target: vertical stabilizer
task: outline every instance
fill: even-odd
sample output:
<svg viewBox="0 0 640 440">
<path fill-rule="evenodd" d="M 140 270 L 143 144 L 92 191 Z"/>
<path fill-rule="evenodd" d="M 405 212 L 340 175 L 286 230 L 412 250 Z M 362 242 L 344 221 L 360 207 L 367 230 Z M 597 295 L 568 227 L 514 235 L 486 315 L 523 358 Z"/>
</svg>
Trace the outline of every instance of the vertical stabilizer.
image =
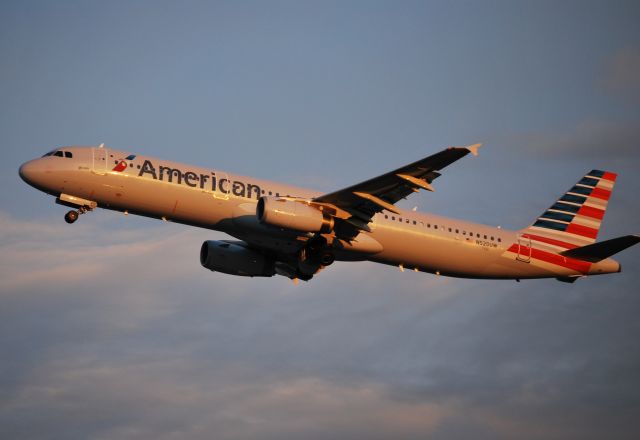
<svg viewBox="0 0 640 440">
<path fill-rule="evenodd" d="M 573 248 L 587 245 L 595 242 L 618 174 L 599 170 L 593 170 L 588 173 L 550 207 L 530 226 L 519 232 L 528 235 L 534 240 L 566 248 Z"/>
</svg>

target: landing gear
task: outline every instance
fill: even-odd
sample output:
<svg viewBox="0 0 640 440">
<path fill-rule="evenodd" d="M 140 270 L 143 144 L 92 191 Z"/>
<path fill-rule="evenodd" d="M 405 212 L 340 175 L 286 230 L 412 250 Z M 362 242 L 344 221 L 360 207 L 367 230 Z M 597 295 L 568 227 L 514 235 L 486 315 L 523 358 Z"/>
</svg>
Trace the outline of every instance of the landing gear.
<svg viewBox="0 0 640 440">
<path fill-rule="evenodd" d="M 322 254 L 320 260 L 321 264 L 326 267 L 327 266 L 331 265 L 335 260 L 335 259 L 334 255 L 330 252 L 327 251 Z"/>
<path fill-rule="evenodd" d="M 75 211 L 71 210 L 65 214 L 64 218 L 67 223 L 70 224 L 74 223 L 78 218 L 80 213 L 77 211 Z"/>
<path fill-rule="evenodd" d="M 93 209 L 83 206 L 76 210 L 78 211 L 74 210 L 69 211 L 65 214 L 64 218 L 67 223 L 70 224 L 74 223 L 78 218 L 79 216 L 80 215 L 92 210 Z"/>
<path fill-rule="evenodd" d="M 65 221 L 69 224 L 74 223 L 78 219 L 79 215 L 83 214 L 94 209 L 98 206 L 97 202 L 80 198 L 78 197 L 67 194 L 60 194 L 56 199 L 56 204 L 65 206 L 76 209 L 66 213 L 64 217 Z"/>
<path fill-rule="evenodd" d="M 309 279 L 321 269 L 330 265 L 334 262 L 335 258 L 327 244 L 327 240 L 323 237 L 319 236 L 312 239 L 301 249 L 298 255 L 298 259 L 296 277 L 305 280 Z"/>
</svg>

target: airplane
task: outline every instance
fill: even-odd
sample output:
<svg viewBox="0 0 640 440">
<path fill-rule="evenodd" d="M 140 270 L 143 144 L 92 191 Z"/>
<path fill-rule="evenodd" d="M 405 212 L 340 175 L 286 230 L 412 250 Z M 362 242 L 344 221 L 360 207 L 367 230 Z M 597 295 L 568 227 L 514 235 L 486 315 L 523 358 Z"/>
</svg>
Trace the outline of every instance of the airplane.
<svg viewBox="0 0 640 440">
<path fill-rule="evenodd" d="M 225 232 L 238 240 L 208 240 L 200 248 L 200 263 L 204 268 L 227 274 L 252 277 L 285 276 L 295 281 L 308 280 L 335 261 L 371 261 L 414 271 L 453 277 L 481 279 L 516 279 L 553 278 L 570 283 L 587 276 L 621 272 L 621 265 L 610 256 L 640 242 L 640 235 L 629 235 L 599 242 L 595 242 L 617 176 L 614 172 L 591 170 L 528 226 L 515 231 L 399 208 L 396 203 L 419 190 L 434 191 L 433 183 L 448 166 L 470 153 L 477 156 L 480 144 L 447 148 L 430 156 L 363 182 L 326 194 L 320 192 L 229 173 L 221 170 L 187 165 L 101 146 L 74 146 L 58 148 L 22 165 L 18 173 L 26 183 L 56 198 L 56 203 L 74 208 L 64 216 L 67 223 L 74 223 L 80 215 L 101 208 Z"/>
</svg>

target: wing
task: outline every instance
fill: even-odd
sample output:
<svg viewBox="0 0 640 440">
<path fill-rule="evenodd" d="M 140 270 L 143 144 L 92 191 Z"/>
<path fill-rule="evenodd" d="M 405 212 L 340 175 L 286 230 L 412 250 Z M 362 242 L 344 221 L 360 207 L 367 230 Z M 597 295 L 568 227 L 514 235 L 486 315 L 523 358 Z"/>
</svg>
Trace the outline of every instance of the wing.
<svg viewBox="0 0 640 440">
<path fill-rule="evenodd" d="M 395 170 L 344 189 L 315 198 L 312 203 L 325 206 L 327 208 L 337 208 L 335 215 L 350 223 L 360 229 L 368 230 L 367 224 L 375 214 L 384 210 L 399 213 L 394 204 L 411 194 L 422 189 L 433 191 L 431 184 L 440 174 L 440 170 L 470 153 L 476 156 L 481 143 L 466 147 L 450 147 L 440 152 Z M 344 215 L 339 215 L 342 210 Z"/>
</svg>

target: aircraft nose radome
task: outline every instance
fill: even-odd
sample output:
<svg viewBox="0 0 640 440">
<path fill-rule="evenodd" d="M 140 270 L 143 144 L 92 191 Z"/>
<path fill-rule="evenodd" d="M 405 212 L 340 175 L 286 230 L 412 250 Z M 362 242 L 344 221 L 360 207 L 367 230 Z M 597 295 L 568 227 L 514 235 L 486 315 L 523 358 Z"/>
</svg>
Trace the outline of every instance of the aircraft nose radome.
<svg viewBox="0 0 640 440">
<path fill-rule="evenodd" d="M 33 161 L 29 161 L 21 165 L 19 169 L 19 174 L 22 179 L 27 183 L 31 183 L 33 181 L 34 173 L 35 173 Z"/>
<path fill-rule="evenodd" d="M 39 159 L 35 159 L 25 163 L 20 166 L 19 170 L 19 174 L 23 181 L 32 186 L 38 189 L 44 188 L 46 183 L 44 180 L 44 172 L 45 170 L 42 163 Z"/>
</svg>

